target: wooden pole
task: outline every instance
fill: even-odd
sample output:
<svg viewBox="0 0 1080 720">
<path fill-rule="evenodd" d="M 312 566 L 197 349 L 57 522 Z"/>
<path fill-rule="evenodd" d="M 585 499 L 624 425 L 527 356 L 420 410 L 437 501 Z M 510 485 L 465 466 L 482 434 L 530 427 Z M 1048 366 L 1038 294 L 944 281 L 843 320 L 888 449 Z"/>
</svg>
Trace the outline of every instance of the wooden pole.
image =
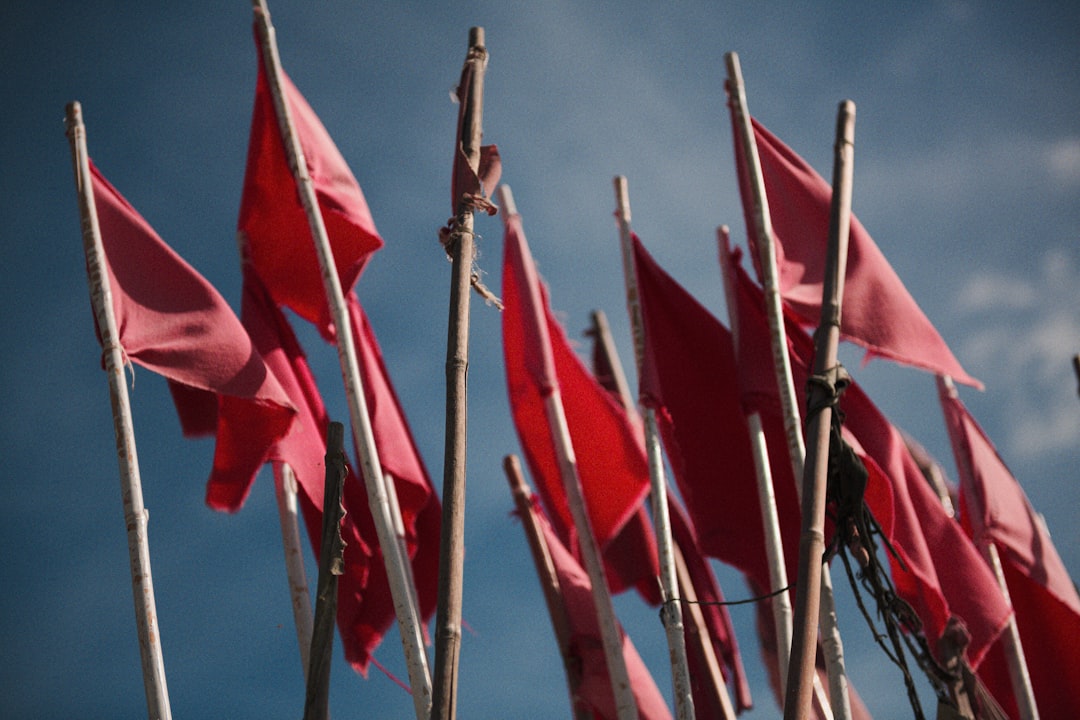
<svg viewBox="0 0 1080 720">
<path fill-rule="evenodd" d="M 415 713 L 418 720 L 428 720 L 431 703 L 431 685 L 420 620 L 411 602 L 411 591 L 393 533 L 388 500 L 364 395 L 357 356 L 343 293 L 326 230 L 304 156 L 283 91 L 283 73 L 277 49 L 275 34 L 265 0 L 253 0 L 256 30 L 260 34 L 263 61 L 287 157 L 309 225 L 319 264 L 333 323 L 337 333 L 337 347 L 349 409 L 354 441 L 380 546 L 382 550 L 409 675 Z"/>
<path fill-rule="evenodd" d="M 802 524 L 791 658 L 788 675 L 784 720 L 808 720 L 811 712 L 812 687 L 815 668 L 816 646 L 824 547 L 824 517 L 830 434 L 833 408 L 842 302 L 850 224 L 853 168 L 855 105 L 849 99 L 839 105 L 834 156 L 833 192 L 820 324 L 816 336 L 814 374 L 832 387 L 827 387 L 821 382 L 811 382 L 808 391 L 808 407 L 811 413 L 807 428 L 807 453 L 803 477 Z"/>
<path fill-rule="evenodd" d="M 1038 720 L 1039 713 L 1016 620 L 1014 613 L 1009 619 L 1002 637 L 1009 675 L 1021 720 Z M 968 444 L 964 438 L 955 436 L 950 423 L 949 428 L 960 480 L 969 489 L 975 488 L 975 473 L 968 451 Z M 997 547 L 993 542 L 980 543 L 980 550 L 993 573 L 1006 600 L 1012 608 L 1011 596 L 1004 575 Z M 955 385 L 949 376 L 937 375 L 939 397 L 942 403 L 957 397 Z"/>
<path fill-rule="evenodd" d="M 148 511 L 144 506 L 130 404 L 124 376 L 124 358 L 113 308 L 111 288 L 94 199 L 81 106 L 79 102 L 70 102 L 66 109 L 66 132 L 71 146 L 90 296 L 104 351 L 103 356 L 109 389 L 119 469 L 122 502 L 126 526 L 135 614 L 148 716 L 152 720 L 172 720 L 158 626 L 147 535 Z"/>
<path fill-rule="evenodd" d="M 328 703 L 334 627 L 336 617 L 338 578 L 344 571 L 344 542 L 341 535 L 341 522 L 345 512 L 341 502 L 343 486 L 347 471 L 343 445 L 344 427 L 341 423 L 331 422 L 328 427 L 325 466 L 323 515 L 316 603 L 310 653 L 310 669 L 307 675 L 307 681 L 304 720 L 327 720 L 329 714 Z"/>
<path fill-rule="evenodd" d="M 544 398 L 545 411 L 567 502 L 577 535 L 583 565 L 590 580 L 601 640 L 613 691 L 617 718 L 621 720 L 634 720 L 637 716 L 637 709 L 622 648 L 622 639 L 617 623 L 600 550 L 585 503 L 576 459 L 555 370 L 548 353 L 542 353 L 543 375 L 552 379 L 552 388 Z M 504 209 L 503 218 L 505 224 L 518 213 L 509 186 L 501 185 L 499 189 L 500 203 Z M 536 329 L 544 342 L 548 342 L 546 325 Z M 536 297 L 540 297 L 540 287 L 531 287 L 524 290 Z"/>
<path fill-rule="evenodd" d="M 709 677 L 708 683 L 711 706 L 718 716 L 727 720 L 734 720 L 736 714 L 726 687 L 719 661 L 716 655 L 709 629 L 698 601 L 698 597 L 683 553 L 678 543 L 673 543 L 674 562 L 680 597 L 684 600 L 686 617 L 687 639 L 694 644 L 693 651 L 697 654 Z M 593 337 L 612 372 L 612 380 L 622 405 L 630 417 L 638 418 L 637 410 L 604 312 L 598 309 L 591 313 L 591 327 L 588 333 Z M 679 501 L 669 493 L 668 498 L 669 505 Z M 687 653 L 692 649 L 688 646 Z"/>
<path fill-rule="evenodd" d="M 774 367 L 784 420 L 785 433 L 798 495 L 802 502 L 803 485 L 800 481 L 804 474 L 806 452 L 801 430 L 802 426 L 787 347 L 777 269 L 775 246 L 767 197 L 737 53 L 726 54 L 730 97 L 735 113 L 735 131 L 744 151 L 754 205 L 754 232 L 757 242 L 767 318 L 769 324 Z M 819 629 L 830 688 L 828 703 L 824 699 L 816 673 L 814 679 L 815 693 L 822 708 L 829 707 L 837 720 L 851 720 L 851 711 L 842 641 L 839 633 L 831 575 L 827 566 L 821 572 L 821 586 Z"/>
<path fill-rule="evenodd" d="M 504 456 L 503 465 L 533 558 L 550 617 L 566 676 L 572 711 L 575 720 L 592 720 L 592 715 L 586 706 L 578 701 L 578 696 L 583 670 L 571 655 L 570 645 L 571 637 L 570 625 L 565 606 L 562 600 L 560 584 L 546 540 L 534 513 L 531 491 L 523 476 L 519 459 L 514 455 Z"/>
<path fill-rule="evenodd" d="M 299 531 L 296 478 L 292 468 L 286 463 L 274 462 L 275 492 L 278 507 L 289 590 L 304 677 L 307 682 L 310 659 L 310 651 L 313 629 L 313 615 Z"/>
<path fill-rule="evenodd" d="M 677 582 L 667 496 L 667 490 L 656 415 L 652 408 L 645 407 L 643 411 L 645 442 L 650 474 L 652 511 L 661 571 L 661 586 L 665 611 L 662 615 L 667 637 L 673 682 L 676 716 L 679 720 L 691 720 L 694 716 L 694 704 L 689 674 L 682 605 L 677 595 Z M 644 331 L 631 238 L 631 215 L 626 177 L 616 176 L 614 180 L 620 241 L 629 316 L 632 329 L 637 370 L 641 375 L 644 358 Z"/>
<path fill-rule="evenodd" d="M 433 720 L 453 720 L 456 716 L 457 680 L 460 655 L 463 576 L 467 425 L 467 386 L 470 284 L 475 247 L 473 210 L 469 203 L 460 198 L 454 198 L 457 203 L 454 229 L 447 247 L 452 262 L 449 310 L 446 370 L 446 399 L 442 522 L 441 533 L 438 598 L 436 618 Z M 466 97 L 459 99 L 463 104 L 460 142 L 471 167 L 478 171 L 482 136 L 483 82 L 488 57 L 483 27 L 472 27 L 469 33 L 469 48 L 465 63 L 473 65 L 473 73 Z"/>
</svg>

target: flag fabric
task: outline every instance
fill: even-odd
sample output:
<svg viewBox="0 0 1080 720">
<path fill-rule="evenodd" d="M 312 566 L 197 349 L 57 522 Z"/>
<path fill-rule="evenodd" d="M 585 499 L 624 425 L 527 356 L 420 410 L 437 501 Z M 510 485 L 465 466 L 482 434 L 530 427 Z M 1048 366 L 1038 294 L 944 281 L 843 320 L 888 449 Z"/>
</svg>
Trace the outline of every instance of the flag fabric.
<svg viewBox="0 0 1080 720">
<path fill-rule="evenodd" d="M 535 501 L 533 511 L 545 539 L 559 583 L 559 591 L 569 624 L 568 652 L 572 661 L 567 664 L 581 674 L 571 686 L 577 686 L 577 696 L 573 698 L 575 705 L 582 704 L 599 720 L 614 720 L 616 716 L 615 700 L 605 657 L 589 577 L 574 556 L 563 544 Z M 638 717 L 644 720 L 666 720 L 671 718 L 671 713 L 653 679 L 629 638 L 619 627 L 623 653 L 633 694 L 637 705 Z"/>
<path fill-rule="evenodd" d="M 251 263 L 277 306 L 285 306 L 316 326 L 325 339 L 333 340 L 334 331 L 311 231 L 287 157 L 262 56 L 262 48 L 255 33 L 260 58 L 238 230 L 245 235 Z M 291 114 L 327 232 L 341 285 L 346 293 L 354 286 L 371 254 L 383 246 L 365 198 L 353 174 L 316 114 L 286 75 L 282 71 L 282 90 Z"/>
<path fill-rule="evenodd" d="M 981 383 L 967 374 L 919 307 L 859 220 L 853 214 L 851 219 L 841 332 L 844 338 L 865 347 L 868 358 L 879 356 L 933 372 L 950 375 L 960 382 L 981 388 Z M 774 236 L 779 288 L 785 303 L 807 324 L 816 326 L 819 320 L 829 229 L 832 189 L 814 169 L 755 120 L 751 119 L 762 171 Z M 757 246 L 749 172 L 742 144 L 737 135 L 734 142 L 738 177 L 751 247 Z M 731 105 L 732 123 L 735 128 L 735 109 Z"/>
<path fill-rule="evenodd" d="M 740 569 L 761 587 L 769 587 L 769 568 L 763 541 L 764 533 L 749 434 L 739 400 L 736 359 L 730 332 L 658 265 L 635 234 L 633 242 L 635 268 L 644 327 L 645 351 L 640 381 L 642 401 L 656 410 L 664 444 L 678 487 L 697 533 L 701 548 L 707 554 Z M 796 568 L 799 527 L 799 507 L 793 482 L 773 482 L 791 578 Z M 783 462 L 772 459 L 774 471 L 788 464 L 785 447 L 770 448 L 770 454 L 784 450 Z"/>
<path fill-rule="evenodd" d="M 152 228 L 91 163 L 91 181 L 112 292 L 112 302 L 121 346 L 125 357 L 167 378 L 185 436 L 215 434 L 217 438 L 206 502 L 216 509 L 234 511 L 242 504 L 254 475 L 267 458 L 272 444 L 287 433 L 297 411 L 265 363 L 235 314 L 214 287 L 162 241 Z M 220 482 L 244 489 L 239 493 L 222 495 L 216 492 Z M 232 431 L 243 426 L 242 435 Z"/>
<path fill-rule="evenodd" d="M 659 573 L 655 543 L 641 505 L 649 489 L 649 475 L 642 439 L 634 432 L 624 409 L 598 384 L 575 353 L 561 327 L 550 311 L 546 291 L 538 276 L 521 228 L 520 216 L 506 217 L 502 297 L 505 306 L 502 316 L 504 355 L 511 412 L 526 460 L 557 533 L 567 547 L 577 548 L 576 533 L 566 498 L 545 406 L 547 397 L 559 389 L 570 434 L 586 506 L 594 534 L 604 556 L 609 585 L 614 593 L 634 585 L 652 605 L 660 602 L 657 580 Z"/>
<path fill-rule="evenodd" d="M 922 622 L 931 650 L 935 649 L 951 615 L 961 618 L 972 638 L 967 654 L 972 667 L 977 667 L 987 649 L 996 640 L 1011 613 L 994 580 L 972 544 L 943 507 L 939 498 L 923 477 L 900 432 L 891 424 L 854 382 L 842 394 L 839 407 L 844 414 L 843 435 L 861 457 L 870 475 L 864 499 L 900 557 L 889 556 L 891 573 L 898 595 L 911 605 Z M 739 265 L 736 252 L 731 263 L 735 269 L 740 343 L 751 332 L 767 333 L 762 292 Z M 785 318 L 795 388 L 806 388 L 814 351 L 812 339 L 799 327 L 796 318 Z M 805 392 L 799 400 L 805 406 Z"/>
<path fill-rule="evenodd" d="M 441 510 L 389 382 L 373 332 L 354 294 L 348 298 L 359 361 L 382 470 L 395 476 L 422 617 L 426 621 L 434 612 L 437 588 L 437 563 Z M 243 321 L 269 365 L 300 411 L 292 430 L 274 446 L 269 459 L 290 465 L 297 477 L 300 503 L 316 558 L 320 550 L 328 415 L 303 351 L 286 318 L 249 267 L 245 270 Z M 395 619 L 387 576 L 363 481 L 350 466 L 343 488 L 343 504 L 346 510 L 341 529 L 345 544 L 344 573 L 339 580 L 337 620 L 347 661 L 361 674 L 366 674 L 372 654 Z"/>
<path fill-rule="evenodd" d="M 501 175 L 501 159 L 496 145 L 485 145 L 480 147 L 478 167 L 475 171 L 469 162 L 463 146 L 462 135 L 467 100 L 476 70 L 476 63 L 466 60 L 454 95 L 459 105 L 451 183 L 451 211 L 457 214 L 459 205 L 464 198 L 471 204 L 484 210 L 490 214 L 494 214 L 495 209 L 488 199 L 496 186 Z"/>
<path fill-rule="evenodd" d="M 962 527 L 979 547 L 993 542 L 997 549 L 1013 606 L 1037 706 L 1042 717 L 1080 717 L 1080 701 L 1075 693 L 1080 684 L 1080 597 L 1040 517 L 986 435 L 956 395 L 942 389 L 941 401 L 960 475 L 959 503 Z M 1001 643 L 996 645 L 978 672 L 993 694 L 1006 709 L 1016 704 Z"/>
</svg>

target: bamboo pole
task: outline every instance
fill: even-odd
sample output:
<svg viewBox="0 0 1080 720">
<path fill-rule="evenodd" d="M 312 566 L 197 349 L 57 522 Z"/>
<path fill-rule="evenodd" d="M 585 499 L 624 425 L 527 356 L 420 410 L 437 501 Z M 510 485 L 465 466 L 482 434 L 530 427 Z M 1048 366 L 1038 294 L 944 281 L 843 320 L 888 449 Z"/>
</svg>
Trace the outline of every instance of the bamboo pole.
<svg viewBox="0 0 1080 720">
<path fill-rule="evenodd" d="M 152 720 L 171 720 L 171 714 L 158 625 L 147 534 L 148 510 L 144 507 L 131 410 L 124 375 L 124 356 L 113 308 L 111 288 L 93 193 L 81 106 L 76 100 L 66 106 L 66 132 L 71 146 L 90 296 L 104 352 L 103 358 L 109 387 L 120 479 L 121 496 L 126 526 L 135 615 L 148 717 Z"/>
<path fill-rule="evenodd" d="M 643 410 L 645 442 L 649 468 L 653 517 L 661 574 L 661 586 L 665 611 L 662 615 L 667 637 L 673 682 L 676 716 L 679 720 L 691 720 L 694 716 L 694 704 L 688 666 L 682 605 L 677 595 L 677 583 L 667 497 L 667 490 L 657 422 L 655 410 L 646 406 Z M 614 180 L 621 251 L 628 308 L 633 334 L 636 366 L 640 376 L 644 359 L 644 330 L 631 239 L 631 214 L 626 177 L 616 176 Z"/>
<path fill-rule="evenodd" d="M 304 720 L 327 720 L 329 714 L 328 703 L 334 627 L 336 617 L 338 578 L 344 571 L 343 551 L 345 545 L 341 535 L 341 522 L 345 513 L 342 504 L 342 492 L 346 474 L 346 461 L 343 447 L 344 427 L 341 423 L 331 422 L 328 427 L 325 466 L 323 515 L 315 613 L 310 653 L 310 668 L 307 674 Z"/>
<path fill-rule="evenodd" d="M 731 52 L 726 55 L 729 89 L 736 117 L 734 129 L 743 148 L 751 183 L 754 207 L 754 227 L 758 248 L 767 319 L 769 324 L 774 367 L 784 420 L 785 433 L 798 495 L 802 503 L 803 486 L 800 480 L 804 475 L 806 452 L 801 430 L 802 424 L 795 392 L 783 321 L 782 302 L 778 282 L 775 244 L 766 192 L 746 99 L 738 54 Z M 842 640 L 839 632 L 830 570 L 826 565 L 821 571 L 820 624 L 821 641 L 830 689 L 828 702 L 823 698 L 818 677 L 814 677 L 815 693 L 822 708 L 829 707 L 837 720 L 851 720 L 851 711 Z"/>
<path fill-rule="evenodd" d="M 431 703 L 431 685 L 420 620 L 411 604 L 407 577 L 393 534 L 389 505 L 362 385 L 357 356 L 343 293 L 326 230 L 304 156 L 283 91 L 283 73 L 277 49 L 275 34 L 265 0 L 253 0 L 256 30 L 261 37 L 262 57 L 287 157 L 309 225 L 316 251 L 333 323 L 337 333 L 337 347 L 349 409 L 354 441 L 380 546 L 382 550 L 409 676 L 415 712 L 418 720 L 427 720 Z"/>
<path fill-rule="evenodd" d="M 1015 616 L 1011 614 L 1002 637 L 1009 675 L 1021 720 L 1039 720 L 1039 713 Z M 961 480 L 969 490 L 975 486 L 975 474 L 968 451 L 968 442 L 953 433 L 951 424 L 947 423 Z M 991 540 L 980 544 L 980 551 L 993 572 L 1007 603 L 1012 607 L 1011 597 L 1004 575 L 997 547 Z M 949 376 L 937 375 L 937 383 L 940 401 L 944 404 L 947 399 L 955 399 L 957 395 L 955 385 Z"/>
<path fill-rule="evenodd" d="M 824 546 L 824 517 L 830 434 L 834 398 L 832 390 L 819 382 L 810 384 L 808 391 L 808 408 L 815 410 L 808 420 L 807 433 L 808 445 L 803 477 L 802 524 L 794 622 L 784 720 L 809 719 L 811 711 L 812 684 L 815 673 L 817 626 L 820 604 Z M 830 385 L 835 383 L 838 345 L 850 223 L 853 168 L 855 105 L 848 99 L 839 105 L 834 153 L 833 191 L 830 215 L 829 245 L 826 260 L 821 316 L 815 344 L 814 376 L 825 379 Z"/>
<path fill-rule="evenodd" d="M 708 674 L 711 701 L 715 711 L 726 720 L 733 720 L 736 716 L 703 612 L 698 604 L 698 597 L 683 552 L 678 544 L 673 543 L 673 556 L 679 591 L 685 604 L 687 635 L 695 644 L 695 650 Z M 623 408 L 630 417 L 638 418 L 637 410 L 604 312 L 598 309 L 591 313 L 591 327 L 588 332 L 594 339 L 612 371 L 612 380 Z M 679 501 L 668 492 L 669 505 Z"/>
<path fill-rule="evenodd" d="M 571 634 L 569 619 L 562 598 L 560 584 L 546 540 L 534 513 L 531 491 L 523 476 L 519 459 L 514 455 L 504 456 L 503 465 L 533 558 L 553 628 L 565 672 L 573 717 L 577 720 L 592 720 L 592 715 L 586 706 L 577 700 L 582 677 L 582 670 L 572 656 L 570 648 Z"/>
<path fill-rule="evenodd" d="M 457 205 L 453 232 L 447 248 L 452 261 L 447 344 L 444 465 L 438 598 L 436 618 L 433 720 L 452 720 L 456 717 L 457 681 L 460 654 L 463 577 L 467 426 L 467 386 L 470 284 L 475 248 L 473 209 L 463 198 L 454 198 Z M 488 58 L 483 27 L 472 27 L 469 33 L 469 47 L 465 63 L 473 65 L 473 73 L 466 97 L 458 99 L 463 104 L 460 143 L 471 167 L 478 171 L 482 137 L 483 81 Z"/>
<path fill-rule="evenodd" d="M 275 495 L 277 502 L 289 591 L 303 672 L 306 683 L 310 662 L 310 651 L 313 628 L 313 615 L 301 544 L 298 521 L 297 488 L 295 473 L 288 464 L 275 462 L 273 466 L 275 482 Z"/>
<path fill-rule="evenodd" d="M 543 375 L 551 380 L 551 388 L 544 398 L 545 412 L 567 502 L 577 535 L 583 565 L 590 580 L 592 595 L 597 616 L 600 636 L 613 692 L 617 717 L 621 720 L 634 720 L 637 716 L 637 709 L 622 648 L 622 639 L 617 623 L 600 550 L 585 503 L 576 459 L 555 370 L 549 353 L 542 353 Z M 508 223 L 517 213 L 511 190 L 507 185 L 499 185 L 499 199 L 504 211 L 504 223 Z M 537 329 L 543 342 L 549 342 L 546 324 Z M 530 287 L 524 291 L 540 298 L 540 287 Z"/>
</svg>

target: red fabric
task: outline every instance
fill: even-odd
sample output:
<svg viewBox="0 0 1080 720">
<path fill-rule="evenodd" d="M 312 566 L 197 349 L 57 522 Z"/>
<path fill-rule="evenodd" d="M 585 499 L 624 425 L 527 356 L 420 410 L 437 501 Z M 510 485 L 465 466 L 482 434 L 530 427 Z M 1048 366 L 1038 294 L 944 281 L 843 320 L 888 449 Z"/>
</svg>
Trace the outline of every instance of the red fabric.
<svg viewBox="0 0 1080 720">
<path fill-rule="evenodd" d="M 901 562 L 889 555 L 892 577 L 899 596 L 911 604 L 922 621 L 931 649 L 935 647 L 951 614 L 963 619 L 972 638 L 968 650 L 969 661 L 976 667 L 989 646 L 996 640 L 1010 612 L 977 550 L 948 515 L 911 456 L 899 431 L 884 417 L 854 382 L 842 395 L 840 407 L 845 414 L 844 433 L 867 466 L 870 475 L 865 500 L 900 556 Z M 766 328 L 762 294 L 742 269 L 736 267 L 740 339 L 753 327 Z M 787 330 L 795 388 L 805 388 L 814 351 L 812 339 L 789 316 Z M 805 394 L 799 401 L 805 407 Z"/>
<path fill-rule="evenodd" d="M 581 676 L 574 702 L 584 704 L 596 719 L 612 720 L 616 717 L 614 695 L 611 685 L 589 578 L 578 562 L 562 543 L 540 509 L 533 502 L 533 512 L 542 531 L 558 578 L 560 594 L 567 616 L 570 636 L 568 652 L 572 660 L 571 666 L 580 669 Z M 628 637 L 619 627 L 623 640 L 622 650 L 638 712 L 638 717 L 644 720 L 665 720 L 671 718 L 671 714 L 651 675 Z"/>
<path fill-rule="evenodd" d="M 603 551 L 612 591 L 635 584 L 651 603 L 658 603 L 657 579 L 659 572 L 654 541 L 641 506 L 650 486 L 642 440 L 632 429 L 625 412 L 594 379 L 573 350 L 563 330 L 549 310 L 547 296 L 537 274 L 517 216 L 508 217 L 505 237 L 502 296 L 505 307 L 502 316 L 504 354 L 511 411 L 525 457 L 554 525 L 566 545 L 573 548 L 577 545 L 544 402 L 556 388 L 560 390 L 586 506 L 597 541 Z"/>
<path fill-rule="evenodd" d="M 762 587 L 769 587 L 768 564 L 764 548 L 762 520 L 748 430 L 740 407 L 735 356 L 730 333 L 703 307 L 656 264 L 635 235 L 634 258 L 645 333 L 645 353 L 641 381 L 642 401 L 655 408 L 672 470 L 704 552 L 742 570 Z M 775 486 L 782 531 L 789 558 L 797 558 L 799 511 L 793 483 L 776 481 Z"/>
<path fill-rule="evenodd" d="M 423 490 L 431 487 L 385 372 L 375 339 L 354 296 L 349 296 L 353 328 L 371 421 L 383 471 L 395 475 L 423 620 L 431 618 L 436 602 L 440 511 L 438 499 Z M 245 278 L 243 318 L 245 324 L 271 368 L 300 410 L 299 420 L 271 452 L 272 461 L 289 464 L 297 476 L 300 503 L 314 552 L 318 557 L 321 535 L 326 444 L 325 435 L 329 420 L 306 358 L 286 319 L 257 278 L 248 271 Z M 347 512 L 342 523 L 345 571 L 339 580 L 337 619 L 347 661 L 365 676 L 371 656 L 395 619 L 385 568 L 370 511 L 364 482 L 350 467 L 343 490 L 343 504 Z"/>
<path fill-rule="evenodd" d="M 958 467 L 960 480 L 960 509 L 963 528 L 976 544 L 995 543 L 1012 602 L 1040 717 L 1069 718 L 1080 716 L 1080 700 L 1075 693 L 1080 684 L 1080 597 L 1046 530 L 1021 488 L 983 431 L 959 399 L 942 392 L 941 400 Z M 1016 706 L 1003 650 L 997 645 L 978 670 L 994 696 L 1006 707 Z"/>
<path fill-rule="evenodd" d="M 467 100 L 476 66 L 473 62 L 466 62 L 463 67 L 462 74 L 455 92 L 459 105 L 458 117 L 451 185 L 451 209 L 457 214 L 463 195 L 479 197 L 489 197 L 496 187 L 501 174 L 501 159 L 496 145 L 485 145 L 480 148 L 478 167 L 475 171 L 467 160 L 462 141 L 462 133 Z"/>
<path fill-rule="evenodd" d="M 328 341 L 333 338 L 333 327 L 310 228 L 286 155 L 270 90 L 261 59 L 261 50 L 238 230 L 247 236 L 251 263 L 277 305 L 289 307 L 301 317 L 314 324 Z M 283 91 L 297 132 L 331 246 L 341 285 L 346 293 L 353 287 L 371 254 L 383 246 L 358 183 L 325 128 L 295 86 L 283 73 Z"/>
<path fill-rule="evenodd" d="M 91 181 L 112 292 L 112 301 L 120 342 L 126 357 L 168 378 L 185 436 L 216 433 L 217 439 L 207 499 L 212 508 L 234 511 L 239 508 L 259 467 L 266 461 L 271 445 L 287 432 L 297 411 L 265 363 L 231 308 L 211 285 L 158 237 L 152 228 L 91 163 Z M 215 490 L 222 484 L 245 488 L 240 493 L 221 495 Z"/>
<path fill-rule="evenodd" d="M 967 374 L 910 294 L 858 219 L 853 215 L 851 219 L 842 322 L 842 336 L 866 348 L 868 357 L 877 356 L 954 377 L 957 381 L 981 388 L 981 383 Z M 780 289 L 783 298 L 805 323 L 816 326 L 819 321 L 832 192 L 830 185 L 803 160 L 755 120 L 752 120 L 773 230 Z M 738 176 L 751 246 L 756 242 L 753 202 L 742 144 L 736 135 L 734 142 Z"/>
<path fill-rule="evenodd" d="M 746 676 L 730 616 L 724 603 L 724 597 L 711 567 L 699 547 L 696 531 L 681 504 L 669 491 L 668 504 L 673 539 L 681 552 L 705 622 L 705 627 L 712 642 L 715 655 L 721 663 L 724 676 L 734 690 L 736 713 L 752 708 L 753 704 L 748 680 Z M 702 659 L 695 652 L 688 652 L 689 668 L 695 705 L 695 715 L 702 720 L 716 716 L 720 708 L 713 708 L 708 700 L 712 695 L 711 690 L 701 685 L 709 675 Z M 690 640 L 691 624 L 686 621 L 687 649 L 693 647 Z"/>
</svg>

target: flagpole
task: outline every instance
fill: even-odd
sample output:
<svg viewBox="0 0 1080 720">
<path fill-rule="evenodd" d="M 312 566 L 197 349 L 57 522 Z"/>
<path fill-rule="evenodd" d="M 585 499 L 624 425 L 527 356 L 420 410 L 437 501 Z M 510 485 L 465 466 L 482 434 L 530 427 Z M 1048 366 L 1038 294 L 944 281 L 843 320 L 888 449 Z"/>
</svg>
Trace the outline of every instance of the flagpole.
<svg viewBox="0 0 1080 720">
<path fill-rule="evenodd" d="M 811 709 L 812 683 L 815 672 L 817 629 L 823 573 L 825 495 L 828 471 L 829 447 L 833 406 L 837 398 L 838 345 L 850 223 L 853 168 L 855 105 L 849 99 L 839 105 L 834 153 L 833 191 L 820 323 L 816 335 L 813 377 L 819 381 L 810 383 L 808 390 L 807 452 L 803 475 L 802 524 L 793 633 L 784 718 L 788 720 L 809 720 Z"/>
<path fill-rule="evenodd" d="M 289 590 L 304 677 L 306 682 L 308 675 L 311 641 L 313 630 L 313 615 L 298 524 L 297 487 L 294 470 L 287 463 L 274 462 L 275 495 L 278 507 Z"/>
<path fill-rule="evenodd" d="M 683 553 L 678 543 L 673 543 L 673 556 L 679 591 L 687 606 L 688 619 L 684 617 L 691 637 L 696 640 L 695 650 L 706 668 L 710 679 L 709 686 L 716 706 L 725 720 L 733 720 L 736 714 L 729 695 L 706 621 L 698 603 L 698 596 Z M 611 369 L 613 382 L 624 410 L 632 417 L 638 417 L 637 409 L 633 400 L 610 330 L 605 313 L 597 308 L 591 315 L 592 327 L 588 332 L 593 336 Z M 679 502 L 668 491 L 668 504 Z"/>
<path fill-rule="evenodd" d="M 682 602 L 677 596 L 677 583 L 664 469 L 655 410 L 649 407 L 643 408 L 645 439 L 651 485 L 651 499 L 661 574 L 661 582 L 665 611 L 662 615 L 667 636 L 672 673 L 676 715 L 679 720 L 693 720 L 694 708 L 685 641 Z M 616 176 L 614 180 L 620 241 L 627 301 L 634 343 L 636 367 L 640 376 L 644 359 L 644 332 L 631 239 L 631 215 L 626 177 Z"/>
<path fill-rule="evenodd" d="M 1040 717 L 1014 612 L 1009 618 L 1002 639 L 1010 680 L 1020 715 L 1020 720 L 1036 720 Z M 954 433 L 952 423 L 947 423 L 961 480 L 969 489 L 976 486 L 974 469 L 971 463 L 966 441 Z M 1011 608 L 1012 602 L 995 542 L 978 543 L 980 551 L 990 567 L 1005 598 Z M 954 383 L 949 376 L 937 375 L 938 395 L 944 408 L 946 401 L 958 398 Z"/>
<path fill-rule="evenodd" d="M 585 504 L 576 457 L 558 384 L 545 395 L 544 405 L 556 457 L 568 505 L 577 535 L 583 564 L 591 584 L 591 590 L 597 616 L 600 636 L 614 695 L 616 714 L 619 720 L 636 720 L 637 709 L 622 648 L 622 638 L 617 624 L 600 551 Z M 508 224 L 517 213 L 511 190 L 507 185 L 499 185 L 499 201 L 503 208 L 503 222 Z M 554 367 L 544 367 L 544 374 L 553 379 L 556 375 Z M 539 298 L 539 287 L 530 287 L 525 290 Z M 545 365 L 551 356 L 544 353 Z"/>
<path fill-rule="evenodd" d="M 774 367 L 784 420 L 785 435 L 792 464 L 798 497 L 802 503 L 803 486 L 800 480 L 804 475 L 806 453 L 783 321 L 783 313 L 778 281 L 775 247 L 767 196 L 747 104 L 739 59 L 737 53 L 729 52 L 726 57 L 730 98 L 736 115 L 736 135 L 744 150 L 754 203 L 754 229 L 757 240 L 767 320 L 769 324 Z M 821 572 L 819 621 L 822 646 L 830 688 L 828 704 L 837 720 L 851 720 L 851 711 L 842 640 L 839 632 L 830 570 L 826 565 Z"/>
<path fill-rule="evenodd" d="M 582 677 L 581 668 L 576 668 L 570 652 L 571 632 L 566 610 L 561 600 L 561 589 L 548 546 L 535 516 L 531 491 L 523 476 L 519 459 L 514 455 L 506 455 L 503 460 L 503 466 L 532 555 L 551 621 L 565 672 L 574 720 L 592 720 L 592 716 L 587 707 L 577 701 Z"/>
<path fill-rule="evenodd" d="M 153 586 L 147 530 L 149 512 L 144 506 L 130 404 L 124 374 L 125 361 L 113 308 L 111 287 L 94 199 L 81 106 L 79 102 L 73 101 L 66 106 L 66 132 L 71 146 L 91 301 L 104 352 L 103 358 L 108 381 L 120 477 L 122 503 L 126 525 L 136 622 L 148 716 L 152 720 L 172 720 L 164 667 Z"/>
<path fill-rule="evenodd" d="M 438 595 L 436 616 L 433 720 L 453 720 L 456 716 L 457 684 L 460 655 L 463 580 L 467 427 L 467 385 L 470 288 L 475 247 L 473 207 L 462 198 L 453 198 L 456 204 L 454 226 L 447 248 L 452 263 L 449 308 L 446 372 L 446 396 L 444 465 Z M 469 46 L 465 63 L 474 66 L 466 97 L 458 99 L 463 104 L 459 142 L 471 168 L 478 172 L 482 137 L 483 81 L 488 58 L 483 27 L 471 27 L 469 33 Z"/>
<path fill-rule="evenodd" d="M 349 408 L 353 435 L 375 527 L 385 564 L 409 676 L 414 708 L 418 720 L 427 720 L 431 705 L 431 684 L 420 621 L 416 609 L 412 604 L 408 581 L 393 533 L 388 500 L 363 390 L 356 351 L 346 308 L 343 292 L 314 188 L 283 90 L 283 76 L 274 30 L 265 0 L 253 0 L 256 29 L 261 38 L 262 57 L 286 153 L 308 221 L 319 264 L 333 323 L 337 334 L 337 347 Z"/>
</svg>

